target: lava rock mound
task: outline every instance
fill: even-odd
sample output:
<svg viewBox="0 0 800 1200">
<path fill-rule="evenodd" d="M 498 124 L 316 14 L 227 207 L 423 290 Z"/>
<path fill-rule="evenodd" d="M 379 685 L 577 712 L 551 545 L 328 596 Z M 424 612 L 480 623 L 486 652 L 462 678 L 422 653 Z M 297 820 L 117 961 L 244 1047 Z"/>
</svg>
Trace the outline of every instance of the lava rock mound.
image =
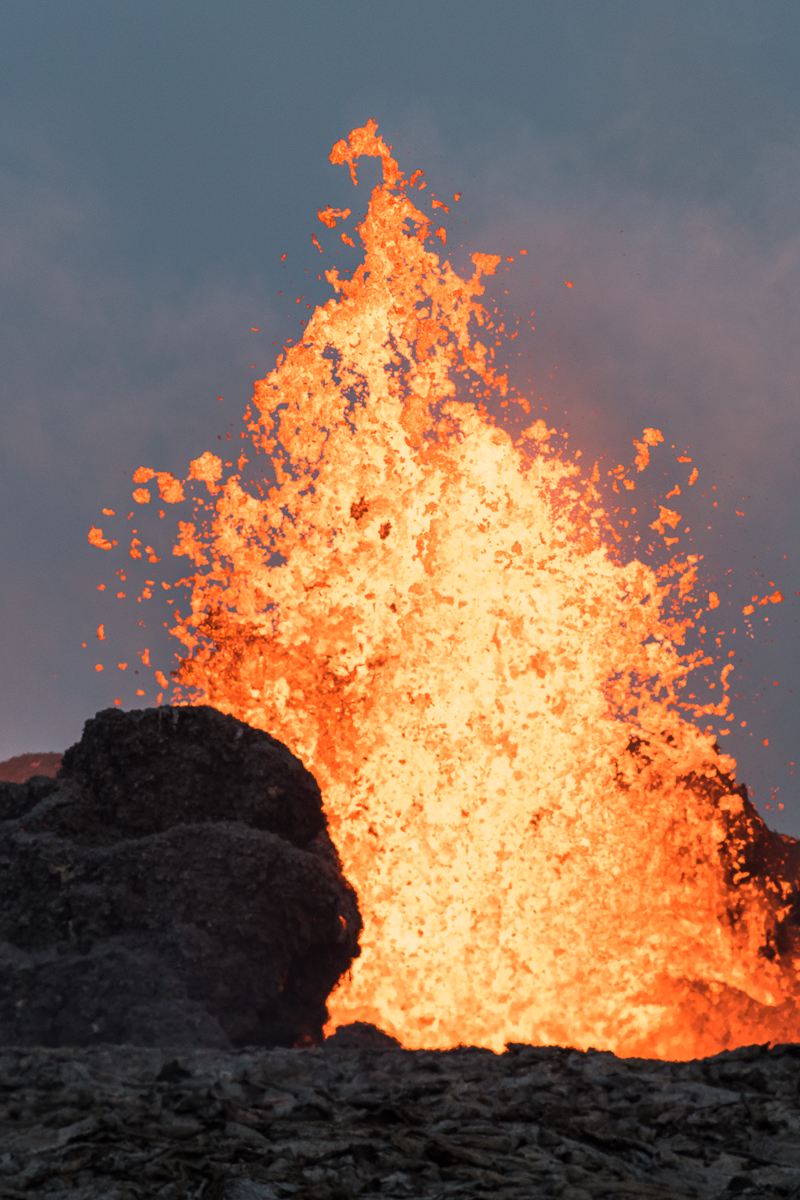
<svg viewBox="0 0 800 1200">
<path fill-rule="evenodd" d="M 82 740 L 65 753 L 58 777 L 0 784 L 0 1044 L 55 1046 L 112 1043 L 146 1046 L 286 1046 L 321 1043 L 328 994 L 357 955 L 361 921 L 354 891 L 345 879 L 328 831 L 318 784 L 300 761 L 279 741 L 209 707 L 165 707 L 125 713 L 111 708 L 86 722 Z"/>
</svg>

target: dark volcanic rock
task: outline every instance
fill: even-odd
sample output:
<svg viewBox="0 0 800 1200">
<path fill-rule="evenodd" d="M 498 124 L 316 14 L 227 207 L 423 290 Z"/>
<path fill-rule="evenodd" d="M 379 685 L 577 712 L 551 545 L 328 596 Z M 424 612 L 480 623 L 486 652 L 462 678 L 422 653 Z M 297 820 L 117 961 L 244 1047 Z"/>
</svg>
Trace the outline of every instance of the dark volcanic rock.
<svg viewBox="0 0 800 1200">
<path fill-rule="evenodd" d="M 65 753 L 59 778 L 0 784 L 0 1043 L 85 1046 L 94 1043 L 219 1047 L 290 1045 L 321 1040 L 327 995 L 357 954 L 361 924 L 355 894 L 344 878 L 328 834 L 318 785 L 298 760 L 277 740 L 211 708 L 163 708 L 125 713 L 111 708 L 86 723 L 83 739 Z"/>
<path fill-rule="evenodd" d="M 324 1044 L 327 1049 L 368 1050 L 384 1050 L 392 1048 L 401 1048 L 401 1043 L 395 1038 L 371 1023 L 357 1021 L 337 1027 L 333 1034 L 326 1039 Z"/>
<path fill-rule="evenodd" d="M 444 1051 L 411 1051 L 389 1045 L 344 1049 L 335 1036 L 318 1049 L 172 1050 L 123 1047 L 0 1049 L 0 1197 L 75 1200 L 380 1200 L 390 1197 L 438 1200 L 665 1200 L 796 1200 L 800 1194 L 800 1045 L 749 1046 L 690 1063 L 618 1058 L 606 1052 L 512 1045 L 505 1054 L 465 1047 Z"/>
</svg>

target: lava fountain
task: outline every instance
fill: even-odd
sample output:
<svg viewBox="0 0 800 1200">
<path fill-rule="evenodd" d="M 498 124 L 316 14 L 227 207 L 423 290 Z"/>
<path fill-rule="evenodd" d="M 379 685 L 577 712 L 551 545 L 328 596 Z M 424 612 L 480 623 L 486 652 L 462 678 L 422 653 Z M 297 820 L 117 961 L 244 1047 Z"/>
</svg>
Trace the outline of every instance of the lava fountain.
<svg viewBox="0 0 800 1200">
<path fill-rule="evenodd" d="M 481 336 L 488 321 L 480 298 L 500 259 L 475 253 L 473 276 L 464 280 L 430 246 L 431 220 L 412 202 L 412 189 L 371 121 L 334 147 L 331 160 L 348 164 L 355 184 L 359 156 L 380 156 L 383 173 L 359 230 L 365 259 L 350 281 L 326 272 L 337 295 L 313 312 L 302 338 L 257 385 L 247 419 L 254 450 L 270 455 L 278 483 L 267 490 L 246 486 L 210 452 L 193 462 L 186 482 L 140 467 L 135 482 L 157 481 L 163 500 L 180 500 L 187 485 L 205 494 L 207 521 L 182 522 L 175 553 L 192 559 L 191 606 L 171 630 L 186 647 L 175 696 L 211 704 L 284 740 L 320 780 L 333 838 L 358 896 L 365 924 L 361 957 L 330 1000 L 331 1026 L 356 1019 L 375 1022 L 411 1048 L 474 1044 L 499 1049 L 508 1041 L 606 1048 L 625 1055 L 689 1058 L 743 1043 L 796 1038 L 800 844 L 767 830 L 735 779 L 735 765 L 696 719 L 729 717 L 726 667 L 717 705 L 691 703 L 683 689 L 702 655 L 685 650 L 687 628 L 717 598 L 698 595 L 697 556 L 674 560 L 666 571 L 618 560 L 593 477 L 554 447 L 555 431 L 538 419 L 516 440 L 489 420 L 481 401 L 508 388 Z M 634 466 L 642 471 L 661 434 L 645 429 Z M 324 209 L 320 219 L 333 227 L 341 213 Z"/>
</svg>

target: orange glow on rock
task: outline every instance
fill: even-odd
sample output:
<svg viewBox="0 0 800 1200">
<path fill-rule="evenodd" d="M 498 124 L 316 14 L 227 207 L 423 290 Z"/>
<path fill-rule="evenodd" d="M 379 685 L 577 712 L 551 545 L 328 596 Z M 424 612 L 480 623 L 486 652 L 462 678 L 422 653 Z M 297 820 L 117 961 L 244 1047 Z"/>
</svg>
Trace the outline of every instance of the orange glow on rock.
<svg viewBox="0 0 800 1200">
<path fill-rule="evenodd" d="M 475 253 L 473 276 L 463 279 L 424 242 L 430 221 L 411 201 L 409 184 L 371 121 L 334 146 L 331 161 L 348 165 L 354 184 L 359 156 L 379 156 L 384 171 L 359 230 L 366 257 L 350 279 L 326 272 L 336 296 L 312 313 L 301 339 L 256 386 L 248 424 L 254 448 L 271 456 L 278 485 L 251 492 L 209 452 L 192 463 L 188 479 L 205 483 L 207 526 L 182 522 L 174 552 L 194 562 L 190 606 L 171 630 L 186 647 L 174 698 L 213 705 L 284 740 L 317 776 L 346 875 L 356 887 L 365 924 L 361 956 L 330 999 L 331 1024 L 372 1020 L 410 1047 L 487 1046 L 499 1051 L 507 1041 L 605 1048 L 620 1054 L 688 1058 L 743 1043 L 793 1039 L 797 1029 L 796 842 L 776 852 L 761 820 L 734 784 L 735 762 L 687 717 L 728 719 L 730 663 L 721 673 L 722 697 L 715 705 L 682 698 L 690 673 L 714 660 L 684 651 L 686 634 L 702 611 L 695 554 L 655 571 L 637 560 L 620 564 L 592 476 L 559 454 L 559 435 L 539 417 L 516 440 L 489 420 L 481 399 L 510 393 L 479 336 L 489 317 L 479 301 L 501 258 Z M 635 444 L 639 472 L 663 435 L 648 428 Z M 680 515 L 662 507 L 654 528 L 675 527 Z M 319 210 L 330 229 L 341 212 Z"/>
</svg>

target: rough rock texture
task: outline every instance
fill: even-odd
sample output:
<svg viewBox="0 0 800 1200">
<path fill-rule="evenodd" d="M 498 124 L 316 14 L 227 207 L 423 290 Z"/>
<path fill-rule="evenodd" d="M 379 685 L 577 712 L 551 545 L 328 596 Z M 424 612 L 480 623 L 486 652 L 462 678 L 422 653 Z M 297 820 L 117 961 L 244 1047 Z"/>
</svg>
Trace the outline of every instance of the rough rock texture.
<svg viewBox="0 0 800 1200">
<path fill-rule="evenodd" d="M 411 1051 L 393 1048 L 339 1049 L 337 1035 L 318 1049 L 160 1051 L 125 1047 L 0 1051 L 0 1197 L 57 1197 L 61 1200 L 130 1200 L 160 1196 L 168 1200 L 348 1200 L 352 1197 L 475 1197 L 578 1200 L 683 1200 L 738 1196 L 775 1200 L 800 1196 L 800 1046 L 750 1047 L 687 1063 L 619 1059 L 609 1053 L 512 1046 L 501 1056 L 485 1050 Z"/>
<path fill-rule="evenodd" d="M 61 765 L 63 755 L 59 752 L 42 752 L 17 755 L 0 763 L 0 781 L 23 782 L 34 776 L 40 776 L 55 777 Z"/>
<path fill-rule="evenodd" d="M 327 995 L 357 954 L 361 924 L 355 894 L 345 880 L 329 837 L 317 782 L 282 743 L 212 708 L 164 708 L 125 713 L 111 708 L 86 723 L 83 739 L 65 753 L 59 778 L 0 784 L 0 1045 L 83 1046 L 101 1042 L 159 1046 L 269 1046 L 321 1041 Z"/>
</svg>

